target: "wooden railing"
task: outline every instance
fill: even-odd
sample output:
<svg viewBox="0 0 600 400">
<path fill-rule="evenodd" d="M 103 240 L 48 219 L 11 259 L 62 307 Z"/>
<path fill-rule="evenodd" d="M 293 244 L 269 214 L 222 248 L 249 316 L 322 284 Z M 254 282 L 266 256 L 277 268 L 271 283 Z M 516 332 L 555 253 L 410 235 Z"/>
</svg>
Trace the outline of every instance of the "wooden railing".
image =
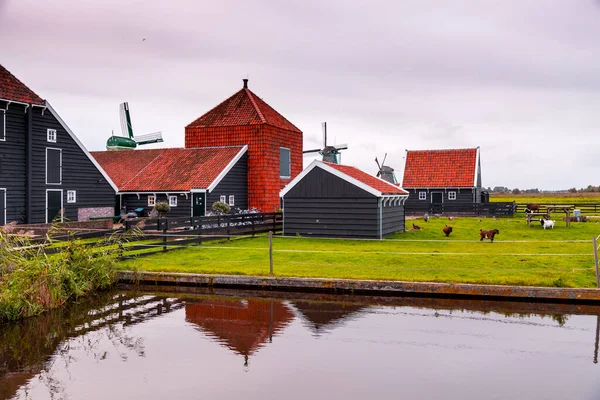
<svg viewBox="0 0 600 400">
<path fill-rule="evenodd" d="M 423 203 L 425 204 L 412 205 L 406 204 L 405 211 L 407 215 L 422 215 L 426 213 L 433 215 L 439 214 L 441 215 L 464 216 L 513 216 L 516 211 L 516 203 L 512 202 L 468 203 Z"/>
<path fill-rule="evenodd" d="M 598 215 L 600 212 L 600 203 L 592 203 L 575 202 L 571 203 L 564 203 L 564 205 L 574 205 L 574 209 L 580 209 L 582 214 L 594 215 Z M 548 206 L 563 205 L 562 203 L 560 204 L 548 202 L 544 203 L 537 203 L 540 207 L 540 212 L 546 212 L 546 207 Z M 527 207 L 527 203 L 517 203 L 517 212 L 524 212 Z"/>
</svg>

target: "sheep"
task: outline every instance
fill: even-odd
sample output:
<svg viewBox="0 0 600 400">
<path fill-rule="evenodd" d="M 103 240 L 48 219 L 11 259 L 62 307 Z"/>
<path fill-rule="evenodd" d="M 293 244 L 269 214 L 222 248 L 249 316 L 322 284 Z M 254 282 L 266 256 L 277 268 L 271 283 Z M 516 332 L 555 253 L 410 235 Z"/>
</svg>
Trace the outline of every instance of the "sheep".
<svg viewBox="0 0 600 400">
<path fill-rule="evenodd" d="M 544 229 L 544 230 L 548 227 L 553 229 L 555 222 L 556 221 L 552 220 L 540 219 L 540 221 Z"/>
<path fill-rule="evenodd" d="M 449 236 L 452 231 L 452 226 L 448 226 L 446 225 L 444 229 L 443 227 L 443 231 L 447 237 Z"/>
<path fill-rule="evenodd" d="M 480 241 L 483 241 L 484 238 L 487 238 L 491 240 L 492 243 L 495 235 L 500 233 L 498 229 L 493 229 L 491 230 L 480 230 Z"/>
</svg>

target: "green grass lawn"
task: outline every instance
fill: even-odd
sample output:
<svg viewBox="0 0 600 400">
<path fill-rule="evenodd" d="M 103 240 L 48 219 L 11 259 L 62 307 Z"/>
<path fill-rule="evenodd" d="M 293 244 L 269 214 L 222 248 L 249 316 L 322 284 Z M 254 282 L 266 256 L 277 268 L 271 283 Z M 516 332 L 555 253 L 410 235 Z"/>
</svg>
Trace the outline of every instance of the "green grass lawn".
<svg viewBox="0 0 600 400">
<path fill-rule="evenodd" d="M 349 240 L 290 237 L 273 237 L 275 276 L 422 281 L 572 287 L 595 287 L 595 279 L 592 237 L 600 235 L 600 223 L 572 223 L 568 229 L 563 221 L 557 221 L 554 229 L 543 230 L 539 223 L 528 227 L 524 218 L 497 219 L 457 218 L 450 222 L 447 218 L 433 218 L 427 223 L 420 219 L 406 221 L 407 228 L 411 228 L 413 221 L 424 229 L 396 234 L 384 240 Z M 213 242 L 185 249 L 124 261 L 120 268 L 152 271 L 250 275 L 269 275 L 268 239 L 264 236 L 217 243 Z M 496 228 L 501 231 L 492 244 L 489 240 L 479 241 L 479 230 Z M 445 237 L 441 230 L 446 224 L 452 225 L 454 230 L 450 237 Z"/>
</svg>

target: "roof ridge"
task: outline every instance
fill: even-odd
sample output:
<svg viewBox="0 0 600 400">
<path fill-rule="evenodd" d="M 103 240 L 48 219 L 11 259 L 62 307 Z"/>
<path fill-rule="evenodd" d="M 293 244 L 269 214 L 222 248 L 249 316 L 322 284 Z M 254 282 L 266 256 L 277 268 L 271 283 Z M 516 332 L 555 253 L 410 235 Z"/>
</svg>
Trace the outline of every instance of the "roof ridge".
<svg viewBox="0 0 600 400">
<path fill-rule="evenodd" d="M 257 98 L 268 107 L 271 109 L 294 128 L 296 129 L 296 131 L 301 133 L 302 131 L 284 116 L 264 100 L 260 97 L 255 94 L 248 89 L 245 89 L 251 92 L 250 93 Z M 266 124 L 284 129 L 286 128 L 282 128 L 282 127 L 269 122 L 265 122 Z M 287 129 L 285 130 L 289 130 L 291 129 Z"/>
<path fill-rule="evenodd" d="M 240 89 L 230 96 L 209 110 L 203 114 L 199 117 L 194 119 L 193 121 L 186 125 L 186 127 L 192 124 L 206 115 L 212 112 L 219 107 L 230 100 L 237 95 L 244 89 Z"/>
<path fill-rule="evenodd" d="M 0 65 L 0 76 L 3 71 L 9 75 L 14 80 L 21 85 L 35 97 L 40 100 L 38 104 L 43 104 L 43 99 L 36 93 L 24 83 L 13 74 L 1 64 Z M 34 101 L 29 103 L 34 104 Z M 12 99 L 5 99 L 10 101 Z M 13 99 L 13 101 L 19 101 L 14 99 Z"/>
<path fill-rule="evenodd" d="M 262 122 L 263 123 L 267 123 L 266 119 L 257 104 L 254 98 L 254 94 L 247 88 L 243 88 L 243 89 L 250 100 L 255 110 L 258 114 Z"/>
<path fill-rule="evenodd" d="M 120 185 L 124 188 L 133 180 L 138 176 L 163 154 L 164 154 L 165 151 L 169 149 L 170 148 L 163 148 L 157 150 L 161 150 L 159 154 L 148 163 L 143 167 L 145 168 L 140 169 L 138 173 L 134 175 L 131 179 L 127 181 L 122 185 Z M 149 150 L 154 150 L 152 149 L 146 149 Z"/>
</svg>

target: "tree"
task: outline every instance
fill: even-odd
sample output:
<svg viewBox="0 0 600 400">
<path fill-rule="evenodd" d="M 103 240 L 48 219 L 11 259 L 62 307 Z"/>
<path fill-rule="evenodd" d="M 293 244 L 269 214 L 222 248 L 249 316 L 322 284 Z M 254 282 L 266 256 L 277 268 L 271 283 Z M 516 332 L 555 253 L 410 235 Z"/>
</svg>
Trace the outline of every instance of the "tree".
<svg viewBox="0 0 600 400">
<path fill-rule="evenodd" d="M 521 192 L 518 188 L 514 188 L 512 191 L 512 194 L 516 194 L 517 195 L 521 193 Z"/>
</svg>

